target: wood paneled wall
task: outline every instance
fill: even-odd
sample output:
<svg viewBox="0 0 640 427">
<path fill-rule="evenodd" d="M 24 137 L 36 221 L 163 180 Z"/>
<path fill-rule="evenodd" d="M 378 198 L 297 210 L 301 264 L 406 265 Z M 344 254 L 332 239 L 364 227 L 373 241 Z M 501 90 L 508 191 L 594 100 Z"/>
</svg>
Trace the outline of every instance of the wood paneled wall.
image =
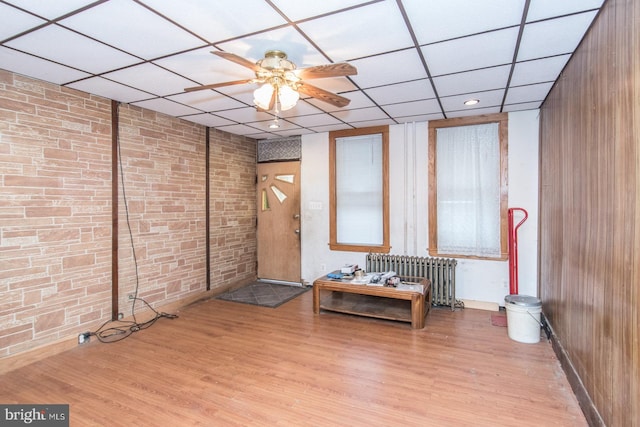
<svg viewBox="0 0 640 427">
<path fill-rule="evenodd" d="M 579 388 L 576 392 L 591 423 L 615 426 L 640 426 L 640 354 L 639 349 L 640 267 L 640 4 L 637 0 L 609 0 L 541 108 L 540 177 L 540 292 L 543 302 L 543 310 L 556 336 L 559 354 L 563 355 L 568 375 Z"/>
</svg>

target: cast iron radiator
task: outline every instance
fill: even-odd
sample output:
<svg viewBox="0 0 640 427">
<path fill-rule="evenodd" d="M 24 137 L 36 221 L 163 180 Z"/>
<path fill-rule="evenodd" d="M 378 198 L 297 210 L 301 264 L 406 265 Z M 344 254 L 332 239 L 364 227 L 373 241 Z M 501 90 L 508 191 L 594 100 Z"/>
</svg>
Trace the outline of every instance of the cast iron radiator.
<svg viewBox="0 0 640 427">
<path fill-rule="evenodd" d="M 379 272 L 394 271 L 399 276 L 404 278 L 409 277 L 417 277 L 430 279 L 432 286 L 432 304 L 440 306 L 450 306 L 452 311 L 457 307 L 463 307 L 462 301 L 456 301 L 455 296 L 455 269 L 457 261 L 453 259 L 430 257 L 406 256 L 369 253 L 366 258 L 366 272 Z"/>
</svg>

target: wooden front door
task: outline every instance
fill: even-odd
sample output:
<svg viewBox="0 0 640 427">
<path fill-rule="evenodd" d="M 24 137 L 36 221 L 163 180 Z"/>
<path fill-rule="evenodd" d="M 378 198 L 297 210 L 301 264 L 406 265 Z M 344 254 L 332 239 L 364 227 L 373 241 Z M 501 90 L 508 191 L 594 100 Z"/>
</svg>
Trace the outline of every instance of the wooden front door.
<svg viewBox="0 0 640 427">
<path fill-rule="evenodd" d="M 299 160 L 289 162 L 263 163 L 257 164 L 257 230 L 258 276 L 261 279 L 301 283 L 300 237 L 300 185 L 299 181 L 300 165 Z"/>
</svg>

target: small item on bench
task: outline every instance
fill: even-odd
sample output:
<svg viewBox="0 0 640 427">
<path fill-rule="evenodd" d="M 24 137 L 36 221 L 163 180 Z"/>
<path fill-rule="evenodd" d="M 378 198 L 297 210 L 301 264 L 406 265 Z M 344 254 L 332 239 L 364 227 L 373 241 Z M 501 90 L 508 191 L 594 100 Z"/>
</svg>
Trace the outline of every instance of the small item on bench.
<svg viewBox="0 0 640 427">
<path fill-rule="evenodd" d="M 341 273 L 333 272 L 328 274 L 327 273 L 327 277 L 331 279 L 341 279 L 345 276 Z"/>
<path fill-rule="evenodd" d="M 395 276 L 387 279 L 386 284 L 386 286 L 391 287 L 396 287 L 401 281 L 400 277 L 396 276 Z"/>
<path fill-rule="evenodd" d="M 341 269 L 341 273 L 346 274 L 353 274 L 358 268 L 358 266 L 354 264 L 345 264 Z"/>
</svg>

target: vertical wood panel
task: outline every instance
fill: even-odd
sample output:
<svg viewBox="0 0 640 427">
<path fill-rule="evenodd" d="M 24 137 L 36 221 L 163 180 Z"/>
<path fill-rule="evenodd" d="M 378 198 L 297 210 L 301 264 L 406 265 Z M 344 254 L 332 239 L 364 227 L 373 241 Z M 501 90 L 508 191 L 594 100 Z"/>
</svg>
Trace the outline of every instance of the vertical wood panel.
<svg viewBox="0 0 640 427">
<path fill-rule="evenodd" d="M 640 77 L 640 3 L 629 0 L 609 0 L 541 109 L 540 282 L 544 311 L 585 390 L 606 425 L 640 425 L 639 392 L 638 311 L 640 307 L 638 280 L 640 268 L 640 231 L 638 219 L 640 215 L 639 109 Z M 595 424 L 599 414 L 586 415 Z"/>
</svg>

